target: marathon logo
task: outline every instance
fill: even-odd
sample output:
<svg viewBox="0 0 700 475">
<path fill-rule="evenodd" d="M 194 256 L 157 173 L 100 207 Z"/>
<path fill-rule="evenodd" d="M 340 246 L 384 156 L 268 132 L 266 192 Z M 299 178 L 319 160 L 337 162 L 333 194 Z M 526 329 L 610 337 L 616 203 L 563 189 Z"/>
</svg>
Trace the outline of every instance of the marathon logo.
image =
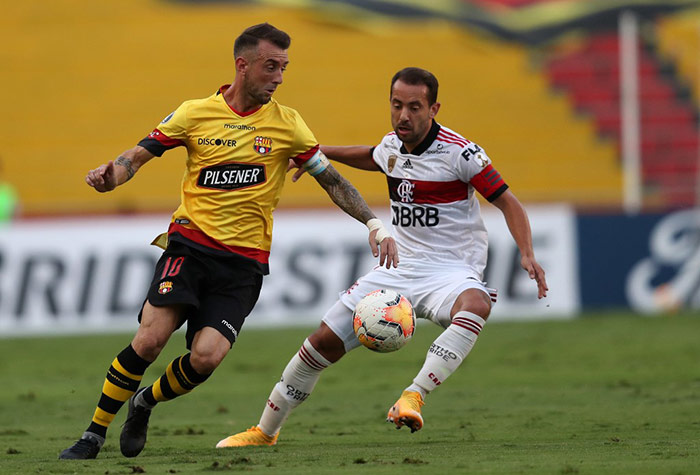
<svg viewBox="0 0 700 475">
<path fill-rule="evenodd" d="M 264 165 L 236 163 L 227 163 L 219 165 L 203 168 L 200 172 L 197 183 L 198 186 L 204 188 L 226 190 L 232 190 L 250 187 L 266 182 L 265 169 Z"/>
<path fill-rule="evenodd" d="M 224 128 L 229 129 L 238 130 L 253 131 L 257 130 L 255 126 L 251 126 L 244 124 L 237 124 L 227 123 L 223 125 Z"/>
<path fill-rule="evenodd" d="M 224 319 L 221 322 L 221 324 L 225 326 L 227 328 L 233 333 L 234 337 L 234 339 L 237 339 L 238 335 L 238 333 L 234 326 Z"/>
</svg>

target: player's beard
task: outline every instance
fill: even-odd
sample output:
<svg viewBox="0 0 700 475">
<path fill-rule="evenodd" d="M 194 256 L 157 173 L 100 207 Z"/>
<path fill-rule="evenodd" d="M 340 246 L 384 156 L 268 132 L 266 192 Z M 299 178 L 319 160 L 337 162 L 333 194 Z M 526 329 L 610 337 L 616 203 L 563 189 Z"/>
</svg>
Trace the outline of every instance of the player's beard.
<svg viewBox="0 0 700 475">
<path fill-rule="evenodd" d="M 267 104 L 271 100 L 272 96 L 264 91 L 250 91 L 249 94 L 252 97 L 261 105 Z"/>
<path fill-rule="evenodd" d="M 269 103 L 272 97 L 272 94 L 265 90 L 265 87 L 256 86 L 254 85 L 246 84 L 246 91 L 249 97 L 253 98 L 258 104 L 263 105 Z"/>
</svg>

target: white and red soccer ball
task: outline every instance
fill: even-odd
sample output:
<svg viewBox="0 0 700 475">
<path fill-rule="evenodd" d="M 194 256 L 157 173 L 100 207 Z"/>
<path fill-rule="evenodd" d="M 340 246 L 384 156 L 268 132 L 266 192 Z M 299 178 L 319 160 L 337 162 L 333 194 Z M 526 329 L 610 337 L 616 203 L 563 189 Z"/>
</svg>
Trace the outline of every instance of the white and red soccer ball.
<svg viewBox="0 0 700 475">
<path fill-rule="evenodd" d="M 390 352 L 400 349 L 412 338 L 416 327 L 415 311 L 407 298 L 392 290 L 382 289 L 371 292 L 358 302 L 353 313 L 353 328 L 358 339 L 365 347 L 378 352 Z"/>
</svg>

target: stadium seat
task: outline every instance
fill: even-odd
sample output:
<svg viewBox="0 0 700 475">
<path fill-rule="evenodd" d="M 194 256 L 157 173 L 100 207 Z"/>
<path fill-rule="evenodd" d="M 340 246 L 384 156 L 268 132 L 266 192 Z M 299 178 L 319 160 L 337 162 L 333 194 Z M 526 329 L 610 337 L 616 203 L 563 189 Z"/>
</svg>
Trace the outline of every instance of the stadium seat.
<svg viewBox="0 0 700 475">
<path fill-rule="evenodd" d="M 697 180 L 698 152 L 697 109 L 682 92 L 672 69 L 656 52 L 652 45 L 639 45 L 639 79 L 642 167 L 642 174 L 648 188 L 654 188 L 656 202 L 662 206 L 676 207 L 680 205 L 692 206 L 697 197 L 685 188 L 695 186 L 685 182 Z M 621 127 L 618 44 L 618 37 L 613 33 L 591 35 L 576 51 L 568 51 L 548 62 L 547 69 L 552 86 L 559 90 L 567 90 L 575 110 L 593 118 L 599 135 L 616 140 L 619 146 Z M 663 154 L 663 163 L 658 160 L 659 154 Z"/>
</svg>

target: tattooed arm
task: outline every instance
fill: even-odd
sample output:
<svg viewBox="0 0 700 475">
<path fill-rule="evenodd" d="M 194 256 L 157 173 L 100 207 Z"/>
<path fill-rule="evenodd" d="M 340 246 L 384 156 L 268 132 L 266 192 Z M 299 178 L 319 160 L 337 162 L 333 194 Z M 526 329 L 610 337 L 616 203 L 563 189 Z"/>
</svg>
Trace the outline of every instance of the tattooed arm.
<svg viewBox="0 0 700 475">
<path fill-rule="evenodd" d="M 330 165 L 325 170 L 315 177 L 318 183 L 324 188 L 326 192 L 337 206 L 354 218 L 363 223 L 375 217 L 373 213 L 355 187 L 339 174 L 335 168 Z"/>
<path fill-rule="evenodd" d="M 397 268 L 399 260 L 397 249 L 394 239 L 388 234 L 379 220 L 377 220 L 365 201 L 354 186 L 338 173 L 332 165 L 328 164 L 325 170 L 314 177 L 338 207 L 359 221 L 367 225 L 370 230 L 369 239 L 370 246 L 375 257 L 379 256 L 379 264 L 384 265 L 388 268 L 392 265 Z"/>
<path fill-rule="evenodd" d="M 136 146 L 126 151 L 116 159 L 89 171 L 85 179 L 87 184 L 99 192 L 108 192 L 121 185 L 133 177 L 140 167 L 155 156 L 140 146 Z"/>
</svg>

